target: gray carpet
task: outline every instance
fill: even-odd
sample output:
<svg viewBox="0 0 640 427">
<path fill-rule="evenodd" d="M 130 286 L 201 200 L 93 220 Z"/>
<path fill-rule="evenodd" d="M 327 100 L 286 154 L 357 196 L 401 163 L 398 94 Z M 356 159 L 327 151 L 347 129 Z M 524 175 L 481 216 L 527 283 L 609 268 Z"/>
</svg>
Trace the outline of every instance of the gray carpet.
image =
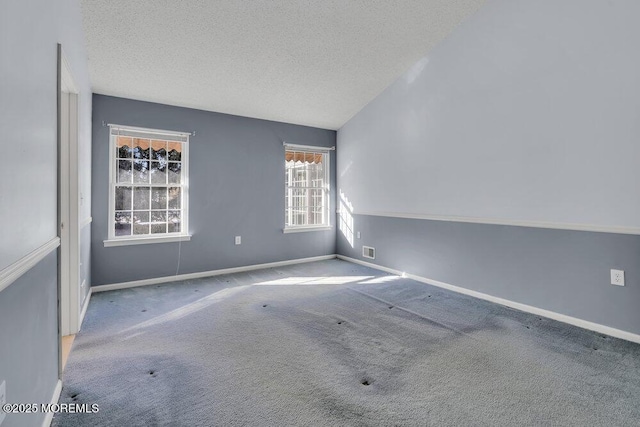
<svg viewBox="0 0 640 427">
<path fill-rule="evenodd" d="M 65 374 L 61 403 L 99 403 L 98 414 L 58 414 L 54 419 L 53 426 L 263 426 L 410 425 L 609 426 L 640 425 L 640 346 L 346 262 L 335 260 L 281 268 L 93 294 L 81 333 L 76 338 Z"/>
</svg>

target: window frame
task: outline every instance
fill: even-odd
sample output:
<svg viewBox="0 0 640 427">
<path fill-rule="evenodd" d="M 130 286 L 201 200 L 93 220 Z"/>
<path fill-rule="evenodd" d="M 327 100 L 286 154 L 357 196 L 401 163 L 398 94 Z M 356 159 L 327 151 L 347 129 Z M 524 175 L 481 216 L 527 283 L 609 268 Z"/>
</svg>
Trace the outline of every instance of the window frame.
<svg viewBox="0 0 640 427">
<path fill-rule="evenodd" d="M 330 153 L 335 148 L 294 144 L 283 142 L 285 162 L 284 161 L 285 171 L 284 181 L 285 199 L 285 225 L 283 229 L 283 233 L 293 233 L 328 230 L 333 229 L 331 218 L 331 172 L 330 162 L 331 160 Z M 293 208 L 287 204 L 287 198 L 288 192 L 296 187 L 290 186 L 287 181 L 286 160 L 286 152 L 288 151 L 322 154 L 323 158 L 324 186 L 320 187 L 323 192 L 323 213 L 325 220 L 323 224 L 305 225 L 287 225 L 287 218 L 286 220 L 287 209 Z M 307 210 L 306 214 L 309 215 L 310 206 L 307 206 Z M 307 187 L 307 191 L 312 190 Z"/>
<path fill-rule="evenodd" d="M 191 237 L 189 230 L 189 149 L 191 133 L 113 124 L 109 124 L 109 197 L 107 222 L 108 226 L 108 238 L 103 241 L 105 247 L 172 242 L 189 241 Z M 149 135 L 157 135 L 157 140 L 172 142 L 178 142 L 182 144 L 181 163 L 182 182 L 179 186 L 181 190 L 181 231 L 177 233 L 165 233 L 119 236 L 115 236 L 115 190 L 117 186 L 117 150 L 116 139 L 118 135 L 114 133 L 114 129 Z M 145 186 L 131 182 L 131 188 L 138 186 L 143 187 Z M 163 186 L 149 183 L 147 187 L 151 189 L 155 186 Z M 165 187 L 169 188 L 168 182 Z M 140 137 L 146 139 L 154 139 L 148 138 Z"/>
</svg>

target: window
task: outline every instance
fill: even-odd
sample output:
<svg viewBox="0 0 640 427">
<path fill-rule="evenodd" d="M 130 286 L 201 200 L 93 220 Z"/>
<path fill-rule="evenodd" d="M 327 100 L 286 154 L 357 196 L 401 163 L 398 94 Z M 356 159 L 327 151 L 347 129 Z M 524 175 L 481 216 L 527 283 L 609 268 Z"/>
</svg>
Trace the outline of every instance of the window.
<svg viewBox="0 0 640 427">
<path fill-rule="evenodd" d="M 330 191 L 329 172 L 329 150 L 318 147 L 311 147 L 285 144 L 285 232 L 314 230 L 330 228 L 329 211 L 329 195 Z"/>
<path fill-rule="evenodd" d="M 189 134 L 156 130 L 110 125 L 110 181 L 109 238 L 104 246 L 188 240 L 188 148 Z"/>
</svg>

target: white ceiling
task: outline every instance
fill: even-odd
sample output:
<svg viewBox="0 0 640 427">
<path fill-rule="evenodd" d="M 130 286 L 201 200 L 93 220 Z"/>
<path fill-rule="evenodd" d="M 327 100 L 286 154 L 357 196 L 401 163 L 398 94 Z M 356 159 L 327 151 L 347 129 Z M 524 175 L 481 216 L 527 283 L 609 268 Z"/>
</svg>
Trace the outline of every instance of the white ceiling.
<svg viewBox="0 0 640 427">
<path fill-rule="evenodd" d="M 104 94 L 245 116 L 332 129 L 338 129 L 387 86 L 451 32 L 461 21 L 479 8 L 485 0 L 198 0 L 82 0 L 84 27 L 87 39 L 90 74 L 94 93 Z"/>
</svg>

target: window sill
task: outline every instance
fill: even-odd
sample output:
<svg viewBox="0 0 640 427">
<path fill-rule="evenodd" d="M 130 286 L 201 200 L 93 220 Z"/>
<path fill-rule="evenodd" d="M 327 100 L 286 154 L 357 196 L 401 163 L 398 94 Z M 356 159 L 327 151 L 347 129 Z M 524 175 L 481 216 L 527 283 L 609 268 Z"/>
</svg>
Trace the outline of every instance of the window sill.
<svg viewBox="0 0 640 427">
<path fill-rule="evenodd" d="M 132 245 L 175 242 L 184 241 L 188 241 L 191 239 L 191 235 L 176 235 L 172 236 L 147 237 L 135 238 L 125 238 L 105 240 L 103 242 L 105 247 L 125 246 Z"/>
<path fill-rule="evenodd" d="M 306 227 L 300 226 L 302 227 L 291 227 L 285 228 L 283 229 L 283 233 L 287 234 L 288 233 L 297 233 L 302 232 L 319 231 L 332 230 L 332 226 L 314 226 Z"/>
</svg>

